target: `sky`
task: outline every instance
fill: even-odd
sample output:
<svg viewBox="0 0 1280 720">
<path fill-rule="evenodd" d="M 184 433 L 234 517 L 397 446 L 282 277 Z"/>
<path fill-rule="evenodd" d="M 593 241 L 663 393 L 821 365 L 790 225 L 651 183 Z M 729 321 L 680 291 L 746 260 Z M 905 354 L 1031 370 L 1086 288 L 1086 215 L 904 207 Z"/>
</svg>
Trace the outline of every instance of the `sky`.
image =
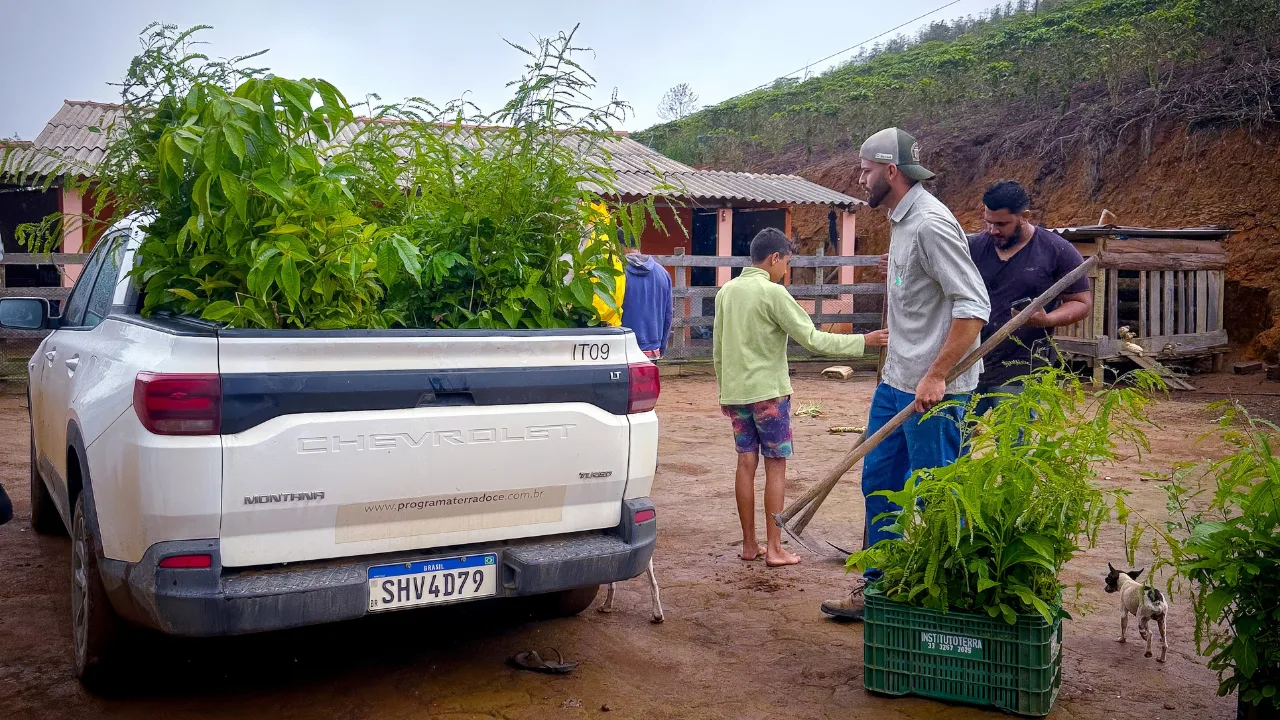
<svg viewBox="0 0 1280 720">
<path fill-rule="evenodd" d="M 418 95 L 440 103 L 464 95 L 487 111 L 500 107 L 509 94 L 504 84 L 521 76 L 524 57 L 503 40 L 529 45 L 533 36 L 551 36 L 579 25 L 575 44 L 593 49 L 579 59 L 599 82 L 599 100 L 613 90 L 635 110 L 619 129 L 638 130 L 659 122 L 655 111 L 664 92 L 678 83 L 689 83 L 705 106 L 721 101 L 809 65 L 814 73 L 849 54 L 815 66 L 816 61 L 949 3 L 953 0 L 897 0 L 893 2 L 854 0 L 649 0 L 631 3 L 562 1 L 384 2 L 379 0 L 288 2 L 281 0 L 183 2 L 147 0 L 60 0 L 54 1 L 0 0 L 0 137 L 34 138 L 65 100 L 118 101 L 118 89 L 107 85 L 120 79 L 139 48 L 138 34 L 149 22 L 214 26 L 202 34 L 209 55 L 224 58 L 269 48 L 266 56 L 254 61 L 285 77 L 320 77 L 336 85 L 352 102 L 375 92 L 388 102 Z M 929 21 L 976 14 L 997 0 L 955 0 L 954 4 L 901 30 L 906 33 Z"/>
</svg>

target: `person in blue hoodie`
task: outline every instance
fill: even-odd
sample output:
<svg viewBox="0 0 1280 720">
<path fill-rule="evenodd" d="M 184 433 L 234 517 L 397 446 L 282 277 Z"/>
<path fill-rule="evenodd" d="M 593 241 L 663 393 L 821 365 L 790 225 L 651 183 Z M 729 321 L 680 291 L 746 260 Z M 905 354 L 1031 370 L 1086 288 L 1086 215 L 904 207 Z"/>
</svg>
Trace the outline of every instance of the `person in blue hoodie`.
<svg viewBox="0 0 1280 720">
<path fill-rule="evenodd" d="M 659 359 L 665 352 L 671 331 L 673 310 L 672 279 L 667 270 L 648 255 L 640 253 L 639 248 L 631 247 L 626 251 L 624 268 L 626 279 L 622 308 L 621 325 L 634 331 L 641 350 L 651 359 Z"/>
</svg>

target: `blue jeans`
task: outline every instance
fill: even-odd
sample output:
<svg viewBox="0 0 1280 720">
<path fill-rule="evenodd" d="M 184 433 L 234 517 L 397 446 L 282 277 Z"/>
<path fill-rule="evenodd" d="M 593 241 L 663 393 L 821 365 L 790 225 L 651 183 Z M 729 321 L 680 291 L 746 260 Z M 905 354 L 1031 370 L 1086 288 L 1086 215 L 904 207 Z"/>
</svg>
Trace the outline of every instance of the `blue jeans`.
<svg viewBox="0 0 1280 720">
<path fill-rule="evenodd" d="M 1001 403 L 1010 399 L 1005 397 L 980 397 L 976 405 L 973 410 L 974 414 L 979 417 L 983 415 L 990 409 Z M 981 395 L 989 393 L 1004 393 L 1016 395 L 1022 392 L 1024 386 L 1020 385 L 1007 385 L 984 387 L 980 387 L 975 393 Z"/>
<path fill-rule="evenodd" d="M 943 410 L 926 420 L 921 413 L 914 414 L 901 426 L 890 434 L 863 459 L 862 488 L 865 499 L 865 516 L 868 546 L 897 535 L 884 529 L 893 522 L 891 517 L 873 521 L 880 514 L 900 509 L 881 496 L 871 496 L 874 492 L 885 490 L 900 491 L 912 473 L 920 469 L 939 467 L 953 463 L 960 454 L 963 406 L 954 406 Z M 914 403 L 915 394 L 903 392 L 881 382 L 875 391 L 867 423 L 867 434 L 873 434 L 904 408 Z M 879 570 L 868 569 L 863 575 L 869 582 L 878 579 Z M 968 394 L 946 395 L 945 400 L 968 401 Z"/>
</svg>

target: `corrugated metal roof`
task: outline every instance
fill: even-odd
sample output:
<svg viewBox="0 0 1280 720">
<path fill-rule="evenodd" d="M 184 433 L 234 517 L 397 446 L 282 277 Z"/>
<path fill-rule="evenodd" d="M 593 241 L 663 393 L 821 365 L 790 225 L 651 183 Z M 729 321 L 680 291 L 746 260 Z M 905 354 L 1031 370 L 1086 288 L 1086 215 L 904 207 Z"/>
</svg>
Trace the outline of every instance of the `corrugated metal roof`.
<svg viewBox="0 0 1280 720">
<path fill-rule="evenodd" d="M 0 174 L 19 182 L 36 182 L 54 173 L 62 175 L 70 170 L 82 174 L 91 174 L 105 154 L 106 130 L 122 116 L 122 105 L 86 101 L 64 101 L 63 105 L 33 142 L 25 143 L 10 143 L 8 147 L 0 151 L 4 155 L 0 170 Z"/>
<path fill-rule="evenodd" d="M 59 165 L 58 159 L 39 150 L 37 150 L 30 141 L 0 143 L 0 180 L 23 184 L 39 184 L 50 173 L 55 171 Z"/>
<path fill-rule="evenodd" d="M 1105 225 L 1057 228 L 1052 230 L 1065 238 L 1078 240 L 1095 239 L 1100 237 L 1190 239 L 1217 240 L 1225 239 L 1236 230 L 1218 226 L 1209 226 L 1178 228 L 1157 228 Z"/>
<path fill-rule="evenodd" d="M 618 135 L 598 146 L 595 151 L 608 154 L 608 164 L 617 175 L 617 190 L 624 196 L 647 196 L 658 192 L 695 201 L 833 205 L 847 207 L 864 203 L 858 199 L 811 182 L 797 176 L 699 170 L 676 161 L 624 135 Z M 73 168 L 79 173 L 90 175 L 104 155 L 108 128 L 123 117 L 121 105 L 81 101 L 66 101 L 32 144 L 9 151 L 0 167 L 0 175 L 39 177 Z M 332 145 L 349 145 L 368 120 L 364 120 L 338 129 Z M 460 134 L 464 143 L 476 148 L 475 134 L 480 128 L 465 126 Z M 566 136 L 566 142 L 574 142 L 573 136 Z"/>
<path fill-rule="evenodd" d="M 720 171 L 691 170 L 660 175 L 649 172 L 618 172 L 616 186 L 623 195 L 649 195 L 659 183 L 676 187 L 667 193 L 697 200 L 725 202 L 742 201 L 779 204 L 814 204 L 846 207 L 863 204 L 863 201 L 793 175 L 776 175 Z"/>
</svg>

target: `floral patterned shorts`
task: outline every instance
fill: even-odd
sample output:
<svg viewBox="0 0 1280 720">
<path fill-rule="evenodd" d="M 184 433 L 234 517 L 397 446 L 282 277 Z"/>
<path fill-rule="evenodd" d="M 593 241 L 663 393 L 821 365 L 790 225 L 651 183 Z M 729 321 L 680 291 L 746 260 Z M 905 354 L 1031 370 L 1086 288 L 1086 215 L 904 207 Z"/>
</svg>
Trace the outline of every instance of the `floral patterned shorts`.
<svg viewBox="0 0 1280 720">
<path fill-rule="evenodd" d="M 786 458 L 792 454 L 792 432 L 790 422 L 790 396 L 743 405 L 721 405 L 722 413 L 732 420 L 737 453 L 754 453 L 758 451 L 767 458 Z"/>
</svg>

